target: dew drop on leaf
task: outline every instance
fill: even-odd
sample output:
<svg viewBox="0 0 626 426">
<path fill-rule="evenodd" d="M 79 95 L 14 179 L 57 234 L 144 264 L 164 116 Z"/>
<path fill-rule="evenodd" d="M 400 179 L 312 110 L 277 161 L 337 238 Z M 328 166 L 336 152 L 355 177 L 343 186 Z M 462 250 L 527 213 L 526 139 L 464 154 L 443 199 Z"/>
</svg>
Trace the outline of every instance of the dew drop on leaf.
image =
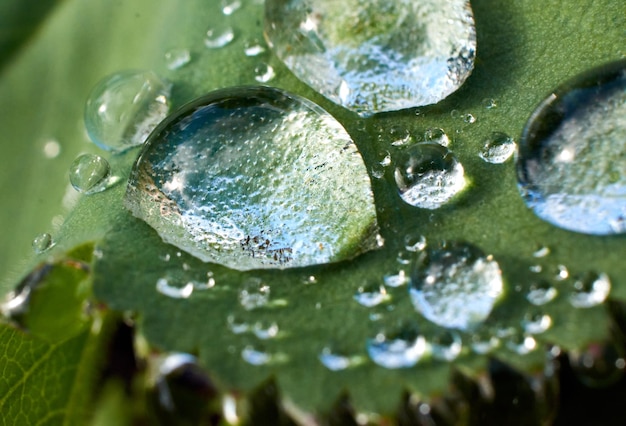
<svg viewBox="0 0 626 426">
<path fill-rule="evenodd" d="M 506 162 L 515 153 L 517 146 L 514 140 L 506 134 L 501 132 L 492 132 L 490 136 L 487 139 L 479 155 L 486 163 L 499 164 Z"/>
<path fill-rule="evenodd" d="M 603 303 L 609 295 L 611 288 L 611 283 L 609 277 L 604 273 L 589 272 L 574 278 L 573 291 L 569 298 L 571 305 L 577 308 L 589 308 Z"/>
<path fill-rule="evenodd" d="M 552 284 L 545 280 L 540 280 L 531 284 L 529 290 L 526 295 L 527 300 L 534 305 L 540 306 L 545 304 L 553 300 L 557 296 L 558 292 L 556 288 Z"/>
<path fill-rule="evenodd" d="M 538 217 L 561 228 L 581 233 L 599 235 L 620 234 L 625 232 L 626 204 L 626 126 L 626 59 L 587 72 L 559 88 L 544 101 L 532 115 L 523 132 L 517 164 L 519 187 L 524 200 Z"/>
<path fill-rule="evenodd" d="M 425 209 L 436 209 L 447 203 L 464 188 L 466 184 L 463 167 L 454 154 L 442 145 L 435 143 L 420 143 L 412 146 L 398 155 L 394 176 L 402 200 L 413 206 Z"/>
<path fill-rule="evenodd" d="M 176 299 L 185 299 L 189 298 L 192 294 L 194 289 L 194 285 L 192 282 L 188 282 L 183 285 L 179 287 L 171 284 L 167 278 L 159 278 L 156 283 L 156 290 L 160 293 L 168 297 Z"/>
<path fill-rule="evenodd" d="M 95 154 L 83 154 L 76 158 L 70 166 L 69 175 L 69 179 L 71 184 L 76 191 L 86 194 L 92 194 L 100 192 L 108 188 L 111 184 L 110 177 L 110 166 L 107 160 Z"/>
<path fill-rule="evenodd" d="M 540 334 L 548 330 L 552 325 L 552 318 L 547 314 L 536 310 L 532 310 L 525 314 L 521 322 L 521 325 L 525 333 L 530 334 Z"/>
<path fill-rule="evenodd" d="M 260 63 L 254 68 L 255 80 L 260 83 L 267 83 L 272 80 L 275 76 L 274 70 L 272 66 L 264 62 Z"/>
<path fill-rule="evenodd" d="M 478 248 L 468 243 L 458 242 L 446 242 L 440 247 L 428 249 L 420 254 L 416 260 L 409 290 L 413 305 L 425 318 L 442 327 L 464 330 L 471 330 L 480 324 L 488 317 L 496 303 L 503 293 L 503 283 L 499 265 L 491 256 L 487 256 Z"/>
<path fill-rule="evenodd" d="M 244 41 L 244 54 L 249 57 L 254 57 L 260 55 L 266 51 L 265 45 L 258 39 L 252 39 Z"/>
<path fill-rule="evenodd" d="M 154 73 L 150 71 L 121 71 L 104 78 L 93 88 L 87 99 L 84 116 L 86 130 L 91 140 L 102 149 L 115 152 L 120 152 L 143 143 L 151 132 L 161 120 L 165 118 L 169 111 L 169 98 L 171 85 L 160 78 Z"/>
<path fill-rule="evenodd" d="M 270 297 L 270 286 L 268 285 L 259 278 L 253 277 L 244 282 L 239 293 L 239 301 L 242 307 L 248 310 L 250 310 L 265 306 L 269 303 Z"/>
<path fill-rule="evenodd" d="M 179 69 L 188 64 L 191 60 L 191 54 L 189 50 L 185 48 L 179 48 L 177 49 L 172 49 L 165 53 L 165 59 L 167 68 L 171 70 L 175 70 Z"/>
<path fill-rule="evenodd" d="M 39 254 L 43 253 L 53 247 L 54 243 L 52 236 L 48 233 L 42 233 L 34 238 L 32 242 L 32 246 L 35 253 Z"/>
<path fill-rule="evenodd" d="M 421 335 L 415 327 L 409 326 L 404 326 L 396 330 L 386 331 L 382 331 L 373 338 L 367 340 L 367 351 L 371 360 L 378 365 L 388 369 L 409 368 L 415 366 L 426 352 L 426 341 L 423 335 Z"/>
<path fill-rule="evenodd" d="M 218 49 L 223 47 L 231 43 L 235 38 L 235 33 L 232 27 L 225 25 L 221 26 L 216 26 L 208 29 L 204 41 L 205 46 L 210 49 Z"/>
<path fill-rule="evenodd" d="M 390 300 L 390 296 L 383 285 L 376 280 L 375 281 L 369 282 L 359 287 L 353 297 L 360 305 L 367 307 L 373 307 Z"/>
<path fill-rule="evenodd" d="M 432 0 L 407 2 L 402 0 L 351 0 L 339 2 L 335 0 L 321 0 L 313 2 L 302 0 L 267 0 L 265 30 L 270 45 L 278 56 L 297 77 L 334 102 L 360 113 L 369 114 L 437 103 L 456 90 L 462 85 L 473 69 L 476 44 L 474 21 L 469 2 L 465 0 L 440 1 Z"/>
<path fill-rule="evenodd" d="M 333 346 L 329 345 L 324 347 L 318 356 L 321 363 L 328 369 L 332 371 L 340 371 L 348 368 L 357 366 L 363 362 L 362 357 L 357 355 L 348 355 L 337 350 Z"/>
<path fill-rule="evenodd" d="M 334 118 L 316 105 L 302 98 L 268 87 L 228 89 L 212 93 L 187 105 L 165 120 L 146 142 L 133 168 L 124 202 L 132 213 L 152 226 L 164 240 L 204 260 L 241 270 L 306 266 L 344 260 L 378 247 L 376 214 L 369 177 L 361 156 L 347 132 Z"/>
<path fill-rule="evenodd" d="M 433 142 L 443 146 L 448 147 L 450 143 L 450 139 L 443 129 L 439 128 L 428 128 L 424 134 L 424 138 L 426 142 Z"/>
<path fill-rule="evenodd" d="M 451 330 L 442 330 L 429 340 L 430 345 L 433 358 L 445 361 L 452 361 L 460 355 L 463 347 L 460 334 Z"/>
</svg>

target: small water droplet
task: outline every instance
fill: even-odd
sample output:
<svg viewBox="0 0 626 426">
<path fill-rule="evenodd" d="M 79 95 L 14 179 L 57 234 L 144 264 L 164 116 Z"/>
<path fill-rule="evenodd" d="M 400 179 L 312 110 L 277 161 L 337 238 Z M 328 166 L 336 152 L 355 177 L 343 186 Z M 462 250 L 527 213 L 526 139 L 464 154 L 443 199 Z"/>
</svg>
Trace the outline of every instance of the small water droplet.
<svg viewBox="0 0 626 426">
<path fill-rule="evenodd" d="M 411 251 L 405 250 L 400 250 L 397 255 L 396 260 L 399 265 L 403 266 L 408 265 L 412 262 L 414 257 L 415 257 L 415 253 Z"/>
<path fill-rule="evenodd" d="M 54 242 L 51 235 L 48 233 L 42 233 L 37 236 L 33 239 L 32 244 L 33 249 L 36 254 L 41 254 L 45 252 L 54 246 Z"/>
<path fill-rule="evenodd" d="M 168 69 L 173 70 L 179 69 L 184 66 L 188 64 L 191 60 L 191 55 L 189 50 L 184 48 L 176 48 L 178 49 L 173 49 L 165 53 L 165 57 L 166 65 Z"/>
<path fill-rule="evenodd" d="M 545 246 L 541 246 L 534 252 L 533 253 L 533 257 L 538 258 L 542 258 L 547 256 L 550 254 L 550 250 L 549 247 Z"/>
<path fill-rule="evenodd" d="M 287 2 L 280 0 L 266 0 L 266 12 L 265 33 L 276 54 L 298 78 L 332 101 L 363 114 L 397 110 L 437 103 L 461 86 L 473 69 L 476 44 L 474 21 L 470 6 L 466 0 L 451 0 L 444 3 L 432 0 L 408 4 L 402 0 L 388 0 L 383 3 L 355 2 L 346 7 L 338 6 L 338 2 Z M 349 88 L 348 95 L 340 93 L 342 84 Z"/>
<path fill-rule="evenodd" d="M 557 281 L 562 281 L 566 280 L 569 276 L 569 272 L 568 268 L 564 265 L 559 264 L 561 265 L 557 265 L 556 272 L 554 278 Z"/>
<path fill-rule="evenodd" d="M 540 311 L 531 311 L 533 312 L 526 313 L 521 321 L 521 325 L 525 333 L 530 334 L 540 334 L 548 330 L 552 325 L 552 318 L 548 315 Z"/>
<path fill-rule="evenodd" d="M 307 285 L 315 284 L 318 282 L 316 277 L 314 275 L 310 275 L 305 277 L 304 276 L 303 283 Z"/>
<path fill-rule="evenodd" d="M 151 71 L 123 71 L 111 75 L 100 81 L 93 89 L 89 95 L 86 103 L 84 117 L 86 130 L 91 140 L 102 149 L 115 152 L 120 152 L 144 143 L 150 133 L 165 117 L 169 111 L 169 99 L 171 86 Z"/>
<path fill-rule="evenodd" d="M 387 293 L 385 287 L 377 282 L 372 282 L 359 287 L 353 297 L 357 302 L 363 306 L 368 307 L 373 307 L 390 300 L 390 297 Z"/>
<path fill-rule="evenodd" d="M 389 136 L 391 139 L 391 145 L 397 147 L 403 146 L 407 144 L 411 141 L 411 135 L 408 129 L 403 127 L 393 126 L 389 131 Z"/>
<path fill-rule="evenodd" d="M 229 16 L 231 15 L 242 7 L 242 3 L 241 0 L 221 0 L 222 12 L 224 15 Z"/>
<path fill-rule="evenodd" d="M 255 80 L 261 83 L 266 83 L 270 81 L 275 77 L 275 73 L 273 67 L 266 63 L 260 63 L 254 68 Z"/>
<path fill-rule="evenodd" d="M 430 344 L 433 358 L 445 361 L 452 361 L 458 357 L 462 350 L 462 340 L 460 335 L 456 332 L 448 330 L 443 330 L 430 339 Z"/>
<path fill-rule="evenodd" d="M 59 156 L 59 155 L 61 151 L 61 146 L 58 141 L 54 140 L 50 140 L 46 141 L 43 148 L 44 156 L 49 159 L 53 159 Z"/>
<path fill-rule="evenodd" d="M 259 366 L 268 364 L 271 360 L 271 355 L 263 350 L 256 349 L 252 346 L 248 345 L 242 350 L 241 355 L 244 360 L 248 363 L 252 365 Z"/>
<path fill-rule="evenodd" d="M 406 250 L 412 252 L 420 252 L 424 250 L 427 245 L 427 241 L 425 236 L 421 234 L 408 234 L 404 236 L 405 248 Z"/>
<path fill-rule="evenodd" d="M 450 139 L 443 129 L 439 128 L 430 128 L 425 131 L 424 138 L 426 142 L 431 142 L 436 143 L 445 147 L 448 147 L 450 143 Z"/>
<path fill-rule="evenodd" d="M 363 357 L 354 355 L 350 356 L 333 349 L 331 346 L 325 346 L 322 350 L 318 357 L 321 363 L 327 368 L 332 371 L 338 371 L 357 366 L 363 363 Z"/>
<path fill-rule="evenodd" d="M 529 353 L 537 348 L 537 343 L 535 339 L 531 336 L 517 332 L 510 336 L 509 336 L 506 342 L 506 347 L 510 350 L 520 355 L 525 355 Z"/>
<path fill-rule="evenodd" d="M 400 270 L 397 274 L 390 274 L 383 277 L 384 284 L 388 287 L 396 288 L 405 285 L 409 282 L 409 278 L 407 274 L 406 274 L 404 270 Z"/>
<path fill-rule="evenodd" d="M 503 286 L 502 275 L 498 264 L 491 256 L 487 256 L 477 247 L 467 243 L 457 242 L 447 242 L 436 248 L 428 249 L 420 254 L 411 277 L 410 294 L 414 307 L 427 319 L 443 327 L 464 330 L 472 329 L 484 321 L 489 315 L 495 303 L 503 295 Z"/>
<path fill-rule="evenodd" d="M 466 184 L 463 167 L 454 154 L 441 145 L 433 143 L 419 143 L 410 147 L 399 156 L 394 174 L 395 180 L 402 200 L 413 206 L 426 209 L 436 209 L 447 203 L 464 188 Z"/>
<path fill-rule="evenodd" d="M 516 150 L 517 146 L 514 140 L 506 134 L 501 132 L 492 132 L 485 142 L 484 146 L 479 154 L 480 158 L 489 163 L 496 164 L 502 164 L 512 157 Z"/>
<path fill-rule="evenodd" d="M 252 331 L 257 338 L 264 340 L 275 338 L 279 332 L 279 328 L 276 322 L 271 321 L 269 322 L 258 321 L 253 324 Z"/>
<path fill-rule="evenodd" d="M 426 350 L 426 339 L 419 333 L 415 327 L 402 327 L 398 331 L 378 333 L 373 339 L 368 339 L 367 344 L 367 348 L 368 354 L 374 363 L 388 369 L 409 368 L 415 366 L 423 356 Z"/>
<path fill-rule="evenodd" d="M 227 325 L 230 331 L 235 334 L 241 334 L 249 332 L 251 328 L 250 324 L 242 318 L 239 317 L 233 314 L 229 314 L 227 318 Z"/>
<path fill-rule="evenodd" d="M 473 114 L 469 113 L 467 114 L 465 114 L 463 118 L 463 121 L 468 124 L 472 124 L 476 122 L 476 118 Z"/>
<path fill-rule="evenodd" d="M 543 266 L 538 264 L 534 265 L 529 266 L 529 270 L 534 273 L 541 273 L 543 269 Z"/>
<path fill-rule="evenodd" d="M 383 167 L 388 167 L 391 163 L 392 162 L 391 155 L 388 151 L 384 151 L 384 152 L 380 154 L 381 159 L 379 162 L 379 164 Z"/>
<path fill-rule="evenodd" d="M 626 218 L 625 202 L 626 196 L 626 155 L 626 122 L 623 118 L 626 114 L 626 58 L 587 72 L 566 83 L 545 99 L 529 119 L 522 135 L 517 163 L 517 170 L 520 192 L 526 203 L 540 218 L 558 227 L 577 232 L 595 235 L 606 235 L 625 232 L 626 228 L 615 227 L 615 223 Z"/>
<path fill-rule="evenodd" d="M 550 282 L 543 280 L 532 283 L 526 296 L 527 300 L 534 305 L 540 306 L 550 302 L 556 297 L 558 293 L 557 289 L 549 283 Z"/>
<path fill-rule="evenodd" d="M 169 283 L 168 279 L 164 278 L 159 278 L 156 283 L 156 290 L 160 293 L 168 297 L 176 299 L 185 299 L 190 297 L 194 290 L 194 286 L 192 282 L 187 282 L 181 287 L 174 286 Z"/>
<path fill-rule="evenodd" d="M 494 109 L 497 107 L 497 102 L 495 99 L 491 98 L 485 98 L 484 100 L 483 98 L 482 104 L 485 108 L 489 110 Z"/>
<path fill-rule="evenodd" d="M 229 44 L 233 41 L 235 37 L 235 33 L 232 27 L 228 26 L 218 26 L 207 30 L 204 42 L 205 46 L 210 49 L 218 49 L 223 47 Z"/>
<path fill-rule="evenodd" d="M 470 340 L 470 346 L 473 351 L 478 354 L 486 354 L 491 352 L 500 346 L 501 343 L 499 338 L 489 332 L 479 332 L 471 335 Z"/>
<path fill-rule="evenodd" d="M 585 274 L 578 276 L 574 279 L 573 292 L 569 297 L 570 303 L 577 308 L 589 308 L 603 303 L 610 293 L 611 285 L 609 277 L 604 273 L 587 272 Z"/>
<path fill-rule="evenodd" d="M 270 287 L 259 278 L 254 277 L 247 280 L 242 287 L 239 294 L 239 302 L 246 310 L 250 310 L 265 306 L 268 304 L 270 296 Z"/>
<path fill-rule="evenodd" d="M 76 191 L 86 194 L 92 194 L 100 192 L 106 189 L 111 185 L 110 176 L 110 166 L 107 160 L 95 154 L 83 154 L 76 158 L 70 167 L 69 174 L 70 183 Z"/>
<path fill-rule="evenodd" d="M 264 53 L 266 49 L 263 43 L 258 39 L 252 39 L 244 41 L 244 51 L 245 55 L 249 57 L 253 57 L 258 56 Z"/>
</svg>

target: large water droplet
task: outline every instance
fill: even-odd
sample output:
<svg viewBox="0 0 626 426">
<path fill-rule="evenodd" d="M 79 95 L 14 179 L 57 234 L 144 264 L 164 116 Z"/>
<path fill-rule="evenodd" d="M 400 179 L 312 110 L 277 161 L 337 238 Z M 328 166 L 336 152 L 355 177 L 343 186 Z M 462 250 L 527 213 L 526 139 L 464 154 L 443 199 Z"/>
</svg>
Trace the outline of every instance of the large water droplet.
<svg viewBox="0 0 626 426">
<path fill-rule="evenodd" d="M 468 243 L 455 242 L 443 244 L 440 248 L 428 249 L 420 254 L 416 262 L 410 286 L 410 296 L 415 307 L 425 317 L 434 323 L 444 327 L 465 330 L 471 329 L 484 321 L 489 315 L 494 305 L 503 293 L 503 285 L 501 273 L 498 263 L 489 256 L 485 256 L 481 250 Z"/>
<path fill-rule="evenodd" d="M 397 331 L 389 333 L 383 332 L 379 333 L 372 339 L 368 339 L 367 344 L 367 350 L 372 361 L 381 366 L 388 369 L 409 368 L 415 366 L 424 354 L 426 350 L 426 339 L 413 327 L 404 327 Z"/>
<path fill-rule="evenodd" d="M 107 189 L 111 183 L 109 179 L 110 175 L 110 166 L 107 160 L 95 154 L 83 154 L 76 158 L 70 166 L 69 175 L 69 179 L 71 184 L 78 192 L 86 194 L 93 194 Z"/>
<path fill-rule="evenodd" d="M 589 272 L 574 279 L 574 291 L 570 296 L 570 303 L 577 308 L 589 308 L 597 305 L 603 303 L 610 293 L 611 285 L 609 277 L 604 273 Z"/>
<path fill-rule="evenodd" d="M 86 104 L 84 117 L 86 129 L 92 141 L 102 149 L 119 152 L 143 143 L 157 124 L 165 118 L 169 110 L 169 99 L 171 85 L 165 82 L 152 72 L 148 71 L 122 71 L 105 78 L 96 85 L 89 96 Z"/>
<path fill-rule="evenodd" d="M 464 168 L 453 153 L 443 146 L 436 143 L 420 143 L 408 148 L 399 155 L 396 164 L 394 175 L 401 197 L 405 202 L 413 206 L 426 209 L 437 209 L 448 202 L 465 187 Z"/>
<path fill-rule="evenodd" d="M 487 139 L 479 155 L 486 162 L 494 164 L 500 164 L 505 162 L 515 153 L 517 146 L 514 140 L 506 134 L 501 132 L 493 132 Z"/>
<path fill-rule="evenodd" d="M 401 0 L 352 0 L 340 2 L 334 0 L 304 1 L 266 0 L 266 34 L 273 49 L 297 77 L 334 102 L 361 113 L 375 113 L 437 103 L 460 87 L 473 69 L 476 41 L 473 16 L 467 0 L 454 0 L 443 2 L 432 0 L 408 2 Z"/>
<path fill-rule="evenodd" d="M 240 270 L 263 268 L 304 266 L 343 260 L 377 247 L 376 215 L 369 178 L 362 159 L 349 135 L 333 117 L 309 101 L 270 87 L 228 89 L 212 93 L 189 104 L 163 122 L 146 143 L 132 171 L 125 202 L 134 215 L 146 221 L 167 241 L 206 261 L 216 262 Z"/>
<path fill-rule="evenodd" d="M 561 228 L 583 233 L 601 235 L 626 233 L 625 219 L 626 214 L 626 123 L 626 59 L 596 69 L 577 77 L 551 94 L 532 115 L 523 133 L 517 165 L 520 190 L 528 206 L 541 218 Z"/>
</svg>

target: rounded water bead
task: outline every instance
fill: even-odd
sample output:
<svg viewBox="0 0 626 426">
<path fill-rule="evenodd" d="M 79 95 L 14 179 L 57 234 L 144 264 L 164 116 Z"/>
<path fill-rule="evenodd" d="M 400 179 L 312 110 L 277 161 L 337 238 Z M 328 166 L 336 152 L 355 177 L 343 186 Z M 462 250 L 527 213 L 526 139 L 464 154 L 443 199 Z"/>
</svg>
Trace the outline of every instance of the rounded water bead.
<svg viewBox="0 0 626 426">
<path fill-rule="evenodd" d="M 514 140 L 506 134 L 501 132 L 492 132 L 486 141 L 479 155 L 486 162 L 494 164 L 500 164 L 506 162 L 515 153 L 517 146 Z"/>
<path fill-rule="evenodd" d="M 461 242 L 447 242 L 436 248 L 427 249 L 419 255 L 414 266 L 409 291 L 414 306 L 423 316 L 434 323 L 443 327 L 464 330 L 471 330 L 481 323 L 488 317 L 497 301 L 503 295 L 503 284 L 501 272 L 498 264 L 491 256 L 487 256 L 478 248 L 470 244 Z"/>
<path fill-rule="evenodd" d="M 91 140 L 102 149 L 115 152 L 120 152 L 143 143 L 157 124 L 165 118 L 169 111 L 169 100 L 171 85 L 160 78 L 154 73 L 150 71 L 123 71 L 111 75 L 100 81 L 92 90 L 86 103 L 84 117 L 86 130 Z"/>
<path fill-rule="evenodd" d="M 34 238 L 32 242 L 32 247 L 36 254 L 41 254 L 45 252 L 51 248 L 54 244 L 52 237 L 49 233 L 42 233 Z"/>
<path fill-rule="evenodd" d="M 207 30 L 206 35 L 204 42 L 205 46 L 210 49 L 218 49 L 223 47 L 229 44 L 233 41 L 235 37 L 235 33 L 232 27 L 228 26 L 217 26 L 211 28 Z"/>
<path fill-rule="evenodd" d="M 180 68 L 188 64 L 191 60 L 191 55 L 189 50 L 184 48 L 179 48 L 177 49 L 173 49 L 165 53 L 165 59 L 167 68 L 171 70 L 175 70 Z"/>
<path fill-rule="evenodd" d="M 626 58 L 590 71 L 577 77 L 556 90 L 544 100 L 528 121 L 520 141 L 517 169 L 520 191 L 527 205 L 542 219 L 564 229 L 587 234 L 602 235 L 625 233 L 626 201 L 626 117 Z"/>
<path fill-rule="evenodd" d="M 71 184 L 78 192 L 86 194 L 91 194 L 103 191 L 108 188 L 110 173 L 110 166 L 107 160 L 95 154 L 83 154 L 76 158 L 70 167 L 69 174 L 69 179 Z"/>
<path fill-rule="evenodd" d="M 474 21 L 469 2 L 465 0 L 449 0 L 445 2 L 426 0 L 409 2 L 402 0 L 321 0 L 313 2 L 302 0 L 266 0 L 265 31 L 269 43 L 277 55 L 298 78 L 334 102 L 359 113 L 370 114 L 437 103 L 455 91 L 462 85 L 473 69 L 476 45 Z"/>
<path fill-rule="evenodd" d="M 371 282 L 359 287 L 353 297 L 360 305 L 367 307 L 373 307 L 390 300 L 390 296 L 387 292 L 384 286 L 375 281 L 376 282 Z"/>
<path fill-rule="evenodd" d="M 426 352 L 426 339 L 413 327 L 405 327 L 395 332 L 389 333 L 382 332 L 377 334 L 373 339 L 368 339 L 367 344 L 367 351 L 370 358 L 376 364 L 388 369 L 409 368 L 415 366 Z"/>
<path fill-rule="evenodd" d="M 418 143 L 401 152 L 396 161 L 396 167 L 394 173 L 395 180 L 401 197 L 405 202 L 413 206 L 426 209 L 436 209 L 447 203 L 464 188 L 466 184 L 463 167 L 454 154 L 442 145 L 435 143 Z"/>
<path fill-rule="evenodd" d="M 574 278 L 573 292 L 569 297 L 570 303 L 577 308 L 589 308 L 603 303 L 609 295 L 611 288 L 611 283 L 607 274 L 603 273 L 588 272 Z"/>
<path fill-rule="evenodd" d="M 462 341 L 461 336 L 457 332 L 449 330 L 442 330 L 431 339 L 429 341 L 433 358 L 445 361 L 452 361 L 460 355 L 462 350 Z"/>
</svg>

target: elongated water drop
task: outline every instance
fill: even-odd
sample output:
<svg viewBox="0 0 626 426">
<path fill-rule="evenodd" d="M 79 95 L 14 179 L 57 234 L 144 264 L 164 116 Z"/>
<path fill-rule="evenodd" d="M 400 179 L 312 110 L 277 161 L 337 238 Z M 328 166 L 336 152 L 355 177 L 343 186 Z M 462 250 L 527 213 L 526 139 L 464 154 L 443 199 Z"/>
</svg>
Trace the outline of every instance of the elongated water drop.
<svg viewBox="0 0 626 426">
<path fill-rule="evenodd" d="M 143 143 L 159 122 L 164 119 L 169 111 L 169 98 L 171 85 L 160 78 L 154 73 L 150 71 L 122 71 L 109 76 L 98 83 L 91 92 L 86 103 L 84 116 L 86 129 L 91 140 L 101 148 L 110 151 L 119 152 Z"/>
<path fill-rule="evenodd" d="M 43 253 L 52 247 L 54 244 L 52 237 L 49 233 L 42 233 L 33 239 L 32 244 L 33 249 L 37 255 Z"/>
<path fill-rule="evenodd" d="M 266 36 L 276 54 L 297 77 L 331 100 L 357 112 L 369 114 L 437 103 L 460 87 L 473 69 L 476 41 L 473 16 L 468 0 L 451 0 L 444 2 L 433 0 L 412 1 L 394 0 L 350 0 L 346 1 L 322 0 L 311 2 L 303 0 L 266 0 Z"/>
<path fill-rule="evenodd" d="M 86 194 L 91 194 L 103 191 L 109 186 L 110 166 L 107 160 L 95 154 L 83 154 L 75 159 L 70 167 L 69 174 L 70 183 L 78 192 Z"/>
<path fill-rule="evenodd" d="M 610 293 L 611 287 L 611 283 L 609 277 L 604 273 L 589 272 L 578 276 L 574 279 L 574 291 L 570 296 L 570 303 L 577 308 L 589 308 L 595 306 L 604 302 Z"/>
<path fill-rule="evenodd" d="M 487 256 L 479 249 L 471 244 L 459 242 L 448 242 L 437 248 L 428 249 L 418 256 L 411 279 L 410 291 L 411 299 L 416 309 L 426 318 L 434 323 L 444 327 L 465 330 L 474 328 L 488 317 L 494 305 L 503 294 L 503 283 L 499 265 L 491 256 Z"/>
<path fill-rule="evenodd" d="M 280 268 L 312 265 L 348 259 L 378 246 L 376 215 L 369 178 L 363 161 L 349 135 L 333 117 L 309 101 L 270 87 L 228 89 L 212 93 L 189 104 L 163 122 L 146 143 L 131 173 L 125 203 L 134 215 L 149 223 L 167 243 L 171 243 L 205 261 L 217 262 L 236 269 Z"/>
<path fill-rule="evenodd" d="M 626 58 L 580 75 L 553 92 L 531 116 L 520 141 L 520 154 L 517 162 L 518 178 L 521 193 L 527 205 L 541 218 L 561 228 L 588 234 L 604 235 L 626 233 L 626 119 Z"/>
<path fill-rule="evenodd" d="M 454 154 L 442 145 L 435 143 L 420 143 L 408 148 L 398 156 L 394 176 L 401 198 L 407 203 L 413 206 L 426 209 L 436 209 L 447 203 L 465 187 L 464 169 Z"/>
</svg>

